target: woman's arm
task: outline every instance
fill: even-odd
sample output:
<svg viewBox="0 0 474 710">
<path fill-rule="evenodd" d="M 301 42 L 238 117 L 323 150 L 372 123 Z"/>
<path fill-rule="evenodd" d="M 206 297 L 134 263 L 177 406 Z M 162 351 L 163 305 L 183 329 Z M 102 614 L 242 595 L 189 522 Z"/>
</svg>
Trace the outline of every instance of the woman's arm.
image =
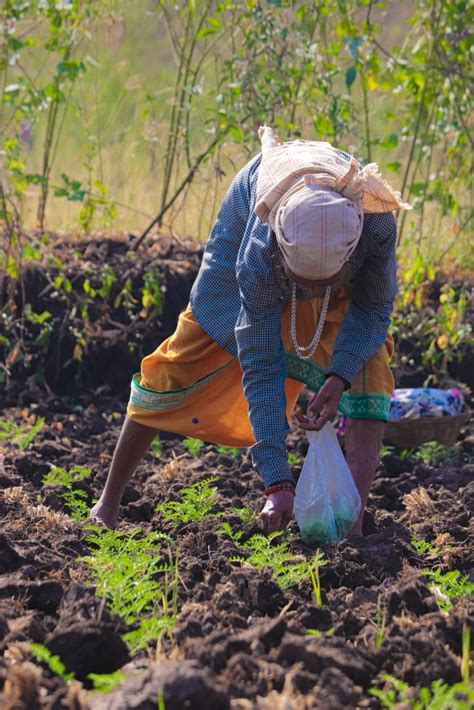
<svg viewBox="0 0 474 710">
<path fill-rule="evenodd" d="M 279 482 L 293 480 L 288 464 L 285 439 L 289 430 L 286 414 L 285 382 L 287 374 L 283 344 L 281 340 L 281 322 L 283 306 L 283 289 L 276 282 L 273 269 L 274 247 L 270 230 L 257 221 L 250 235 L 242 247 L 238 260 L 237 277 L 241 300 L 241 307 L 235 330 L 239 359 L 243 373 L 243 385 L 249 408 L 249 415 L 256 442 L 251 448 L 253 464 L 262 477 L 266 487 Z"/>
<path fill-rule="evenodd" d="M 390 213 L 369 215 L 365 219 L 364 230 L 369 230 L 369 237 L 372 243 L 372 248 L 365 260 L 358 275 L 354 290 L 353 298 L 335 343 L 332 360 L 327 373 L 337 375 L 351 384 L 361 369 L 385 342 L 391 319 L 391 315 L 397 290 L 396 265 L 396 226 L 394 216 Z"/>
</svg>

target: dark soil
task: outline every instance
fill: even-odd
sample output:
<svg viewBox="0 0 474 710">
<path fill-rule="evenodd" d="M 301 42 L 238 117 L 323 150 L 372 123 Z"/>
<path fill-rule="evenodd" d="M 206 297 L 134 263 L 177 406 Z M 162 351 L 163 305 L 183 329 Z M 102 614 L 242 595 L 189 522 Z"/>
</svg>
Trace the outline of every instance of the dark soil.
<svg viewBox="0 0 474 710">
<path fill-rule="evenodd" d="M 0 280 L 0 301 L 3 313 L 0 325 L 0 360 L 6 364 L 6 386 L 10 394 L 32 390 L 32 402 L 37 396 L 37 385 L 74 397 L 78 396 L 83 390 L 106 386 L 117 395 L 128 396 L 129 375 L 139 367 L 140 359 L 173 332 L 179 314 L 185 307 L 201 261 L 202 245 L 191 240 L 180 241 L 170 238 L 149 241 L 146 249 L 134 252 L 128 239 L 109 237 L 83 241 L 58 238 L 46 244 L 36 243 L 39 259 L 24 265 L 20 281 Z M 148 276 L 153 278 L 158 304 L 143 304 L 143 292 Z M 50 314 L 42 323 L 34 322 L 36 316 Z M 33 313 L 33 318 L 24 312 L 25 307 Z"/>
<path fill-rule="evenodd" d="M 111 614 L 88 579 L 86 565 L 78 559 L 87 552 L 84 524 L 71 522 L 58 490 L 41 482 L 52 466 L 86 465 L 93 473 L 83 486 L 90 503 L 101 491 L 123 418 L 129 375 L 139 363 L 140 348 L 150 349 L 172 329 L 173 319 L 185 302 L 199 258 L 182 257 L 172 242 L 160 265 L 168 263 L 167 280 L 179 269 L 189 270 L 185 284 L 167 291 L 171 311 L 154 323 L 149 315 L 135 325 L 146 336 L 131 354 L 124 342 L 91 337 L 79 367 L 89 386 L 72 391 L 68 379 L 78 362 L 71 362 L 57 377 L 50 358 L 53 347 L 36 359 L 44 364 L 49 391 L 30 379 L 34 362 L 11 362 L 9 387 L 4 389 L 2 418 L 27 423 L 44 416 L 47 424 L 25 451 L 5 442 L 0 458 L 0 515 L 3 523 L 0 538 L 0 702 L 3 710 L 86 709 L 96 710 L 157 709 L 159 692 L 167 710 L 272 708 L 334 710 L 381 707 L 368 690 L 382 686 L 381 673 L 390 673 L 418 689 L 439 678 L 450 684 L 460 681 L 462 624 L 474 627 L 474 602 L 468 596 L 454 601 L 451 611 L 443 613 L 421 570 L 436 567 L 473 574 L 471 511 L 474 500 L 472 440 L 465 432 L 458 446 L 460 454 L 456 465 L 430 466 L 392 453 L 384 457 L 372 489 L 365 521 L 365 535 L 324 548 L 329 563 L 320 570 L 324 605 L 316 607 L 310 581 L 282 592 L 269 570 L 259 571 L 229 560 L 237 553 L 233 541 L 217 534 L 223 518 L 188 524 L 175 534 L 179 557 L 179 618 L 174 640 L 165 640 L 157 654 L 154 647 L 131 658 L 121 636 L 128 628 L 123 620 Z M 206 444 L 197 460 L 186 453 L 179 437 L 164 436 L 161 457 L 147 456 L 126 492 L 121 513 L 121 529 L 171 530 L 154 510 L 157 503 L 176 498 L 178 489 L 212 475 L 217 477 L 217 509 L 236 531 L 241 523 L 234 509 L 246 506 L 258 512 L 262 504 L 262 485 L 245 452 L 235 459 Z M 30 642 L 42 643 L 58 656 L 77 679 L 67 684 L 31 656 Z M 110 673 L 121 668 L 127 679 L 108 695 L 89 693 L 88 673 Z M 439 559 L 419 556 L 410 541 L 415 534 L 443 550 Z M 28 299 L 35 300 L 35 312 L 53 308 L 46 294 L 42 302 L 27 276 Z M 299 539 L 294 522 L 290 547 L 309 559 L 313 551 Z M 380 647 L 376 644 L 377 606 L 385 610 L 385 629 Z M 299 431 L 290 435 L 290 449 L 303 456 L 307 447 Z M 58 310 L 58 324 L 72 320 L 62 305 Z M 244 525 L 244 539 L 258 531 L 257 523 Z M 166 464 L 182 455 L 172 477 Z M 101 264 L 107 253 L 98 258 L 93 248 L 89 260 Z M 65 337 L 61 360 L 73 342 Z M 144 268 L 142 256 L 130 270 Z M 307 633 L 311 628 L 323 632 L 319 638 Z"/>
</svg>

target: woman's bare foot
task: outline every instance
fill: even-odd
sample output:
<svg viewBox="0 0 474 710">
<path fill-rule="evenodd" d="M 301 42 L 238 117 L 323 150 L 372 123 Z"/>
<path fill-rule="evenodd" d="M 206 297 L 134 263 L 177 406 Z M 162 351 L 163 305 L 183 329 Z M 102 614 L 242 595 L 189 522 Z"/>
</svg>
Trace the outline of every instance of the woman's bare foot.
<svg viewBox="0 0 474 710">
<path fill-rule="evenodd" d="M 108 507 L 100 500 L 90 509 L 89 517 L 92 522 L 103 525 L 110 529 L 115 529 L 117 523 L 118 513 L 118 509 Z"/>
</svg>

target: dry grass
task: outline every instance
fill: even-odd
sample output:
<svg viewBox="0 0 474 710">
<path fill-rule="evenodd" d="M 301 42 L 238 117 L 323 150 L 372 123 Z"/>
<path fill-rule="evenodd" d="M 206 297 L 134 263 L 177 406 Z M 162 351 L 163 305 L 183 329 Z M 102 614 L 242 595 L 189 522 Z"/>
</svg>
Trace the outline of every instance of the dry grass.
<svg viewBox="0 0 474 710">
<path fill-rule="evenodd" d="M 172 449 L 172 459 L 169 461 L 159 470 L 158 475 L 161 480 L 167 481 L 175 479 L 179 473 L 182 467 L 181 464 L 181 460 L 187 458 L 187 454 L 182 454 L 178 456 L 175 453 Z"/>
<path fill-rule="evenodd" d="M 410 523 L 418 521 L 424 517 L 428 517 L 436 514 L 436 507 L 428 492 L 424 487 L 421 486 L 410 493 L 409 493 L 404 496 L 403 501 L 408 517 Z"/>
<path fill-rule="evenodd" d="M 10 668 L 5 682 L 3 699 L 2 710 L 39 710 L 42 706 L 40 699 L 40 685 L 42 673 L 40 668 L 27 660 L 18 664 L 14 664 Z"/>
<path fill-rule="evenodd" d="M 39 523 L 48 530 L 69 529 L 73 527 L 74 523 L 66 514 L 52 510 L 48 507 L 42 504 L 33 504 L 20 486 L 5 488 L 2 494 L 6 502 L 11 503 L 18 503 L 24 508 L 24 512 L 31 522 Z"/>
</svg>

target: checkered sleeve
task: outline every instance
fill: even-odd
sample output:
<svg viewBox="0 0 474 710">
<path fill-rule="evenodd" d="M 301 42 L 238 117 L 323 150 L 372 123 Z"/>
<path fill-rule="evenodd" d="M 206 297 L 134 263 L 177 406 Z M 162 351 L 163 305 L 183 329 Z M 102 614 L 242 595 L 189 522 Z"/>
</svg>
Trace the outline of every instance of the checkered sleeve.
<svg viewBox="0 0 474 710">
<path fill-rule="evenodd" d="M 397 290 L 396 265 L 396 225 L 393 213 L 366 215 L 364 222 L 364 229 L 369 231 L 371 249 L 365 259 L 357 278 L 353 298 L 335 343 L 332 360 L 327 374 L 335 374 L 352 383 L 360 370 L 384 343 L 391 320 L 390 318 Z"/>
<path fill-rule="evenodd" d="M 281 322 L 283 303 L 282 290 L 274 280 L 271 258 L 270 231 L 257 221 L 247 241 L 242 246 L 238 261 L 237 276 L 241 300 L 241 307 L 235 330 L 239 359 L 243 373 L 243 385 L 249 408 L 249 416 L 256 443 L 250 448 L 253 464 L 263 479 L 265 487 L 283 481 L 293 481 L 288 463 L 285 438 L 289 430 L 286 414 L 285 382 L 287 373 L 283 346 L 281 340 Z"/>
</svg>

